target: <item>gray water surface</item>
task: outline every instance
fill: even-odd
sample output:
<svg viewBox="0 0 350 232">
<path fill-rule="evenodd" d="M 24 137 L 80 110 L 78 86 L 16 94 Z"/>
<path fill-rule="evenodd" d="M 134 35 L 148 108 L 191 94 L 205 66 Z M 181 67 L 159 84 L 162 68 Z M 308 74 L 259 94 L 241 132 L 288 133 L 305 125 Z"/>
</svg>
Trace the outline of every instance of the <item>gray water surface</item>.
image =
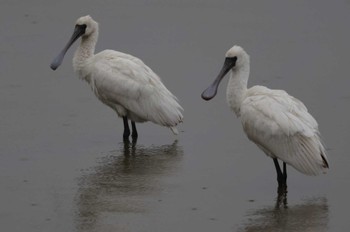
<svg viewBox="0 0 350 232">
<path fill-rule="evenodd" d="M 344 1 L 198 1 L 107 1 L 52 1 L 34 0 L 30 1 L 2 0 L 0 10 L 0 197 L 0 230 L 13 232 L 62 231 L 130 231 L 135 232 L 222 231 L 342 231 L 350 226 L 348 215 L 350 188 L 350 158 L 348 154 L 350 106 L 349 82 L 350 1 Z M 304 102 L 319 123 L 321 132 L 329 153 L 330 169 L 328 174 L 315 177 L 304 176 L 290 167 L 288 174 L 288 196 L 279 203 L 277 197 L 277 183 L 273 162 L 245 137 L 239 120 L 227 107 L 225 94 L 226 80 L 220 85 L 218 96 L 208 103 L 200 98 L 201 93 L 213 80 L 221 68 L 225 52 L 235 44 L 241 45 L 251 56 L 251 77 L 248 85 L 264 85 L 272 88 L 283 89 Z M 137 144 L 122 142 L 123 123 L 113 111 L 99 102 L 87 86 L 74 75 L 71 62 L 76 44 L 67 54 L 62 66 L 54 72 L 48 66 L 66 43 L 73 31 L 75 19 L 89 13 L 100 25 L 100 35 L 96 50 L 113 49 L 139 57 L 160 76 L 165 84 L 179 99 L 185 110 L 185 121 L 179 128 L 180 134 L 174 137 L 169 129 L 149 123 L 138 125 L 139 137 Z"/>
</svg>

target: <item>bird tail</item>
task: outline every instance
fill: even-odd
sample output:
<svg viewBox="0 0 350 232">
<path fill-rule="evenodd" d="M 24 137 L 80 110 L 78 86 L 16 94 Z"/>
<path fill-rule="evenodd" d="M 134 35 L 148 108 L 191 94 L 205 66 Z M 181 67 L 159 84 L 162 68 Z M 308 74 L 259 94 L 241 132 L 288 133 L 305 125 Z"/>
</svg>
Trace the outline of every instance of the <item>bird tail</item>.
<svg viewBox="0 0 350 232">
<path fill-rule="evenodd" d="M 170 127 L 171 131 L 175 134 L 173 135 L 178 135 L 178 131 L 176 127 L 174 126 L 175 127 Z"/>
</svg>

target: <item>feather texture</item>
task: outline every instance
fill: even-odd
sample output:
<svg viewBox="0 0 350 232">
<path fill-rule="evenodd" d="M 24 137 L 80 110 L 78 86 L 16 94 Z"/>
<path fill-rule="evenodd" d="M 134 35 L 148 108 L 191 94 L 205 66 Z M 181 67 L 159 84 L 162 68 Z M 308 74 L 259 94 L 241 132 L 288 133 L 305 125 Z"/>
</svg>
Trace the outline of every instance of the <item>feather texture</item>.
<svg viewBox="0 0 350 232">
<path fill-rule="evenodd" d="M 81 41 L 75 53 L 73 60 L 73 66 L 75 71 L 80 78 L 87 81 L 98 99 L 116 111 L 118 115 L 134 122 L 141 122 L 150 121 L 163 126 L 169 127 L 175 135 L 178 133 L 175 126 L 183 120 L 183 108 L 179 105 L 178 100 L 164 85 L 159 77 L 146 65 L 139 59 L 133 56 L 123 53 L 111 50 L 105 50 L 97 54 L 94 54 L 99 32 L 98 23 L 88 15 L 79 18 L 76 22 L 75 28 L 72 36 L 65 47 L 53 61 L 50 66 L 54 70 L 58 68 L 61 64 L 65 54 L 74 42 L 81 37 Z M 128 137 L 130 132 L 126 122 L 124 120 L 124 137 Z M 132 124 L 134 137 L 138 137 L 135 124 Z"/>
<path fill-rule="evenodd" d="M 239 46 L 234 46 L 227 51 L 224 65 L 215 81 L 203 92 L 202 96 L 205 100 L 209 100 L 216 95 L 216 91 L 220 82 L 227 73 L 231 71 L 226 93 L 227 101 L 229 106 L 241 120 L 243 128 L 248 138 L 252 141 L 269 156 L 274 159 L 279 159 L 292 166 L 299 171 L 308 175 L 316 175 L 326 171 L 329 166 L 325 148 L 321 141 L 318 125 L 316 121 L 302 102 L 286 93 L 284 90 L 272 90 L 262 86 L 255 86 L 247 88 L 250 71 L 250 59 L 248 54 Z M 279 168 L 275 168 L 280 179 L 285 177 L 281 176 Z"/>
<path fill-rule="evenodd" d="M 265 153 L 273 158 L 277 158 L 289 164 L 301 172 L 308 175 L 316 175 L 322 172 L 325 172 L 328 167 L 328 162 L 325 149 L 321 142 L 320 135 L 317 122 L 307 110 L 304 104 L 297 99 L 289 95 L 284 90 L 271 90 L 262 86 L 254 86 L 248 90 L 241 106 L 241 121 L 245 132 L 249 139 L 261 147 Z"/>
<path fill-rule="evenodd" d="M 95 55 L 91 61 L 91 65 L 87 67 L 88 71 L 86 77 L 97 97 L 103 102 L 116 110 L 119 116 L 126 116 L 136 122 L 140 122 L 151 121 L 157 124 L 169 127 L 173 127 L 182 121 L 183 117 L 182 113 L 183 109 L 178 103 L 177 99 L 163 84 L 158 76 L 147 66 L 139 59 L 130 55 L 110 50 L 106 50 Z"/>
</svg>

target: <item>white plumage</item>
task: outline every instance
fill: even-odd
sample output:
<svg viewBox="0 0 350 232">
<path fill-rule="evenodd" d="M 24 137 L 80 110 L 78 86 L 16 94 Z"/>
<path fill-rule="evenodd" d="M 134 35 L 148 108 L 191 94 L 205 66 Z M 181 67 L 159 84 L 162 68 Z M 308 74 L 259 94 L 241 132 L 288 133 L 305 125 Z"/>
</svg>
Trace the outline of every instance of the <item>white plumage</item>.
<svg viewBox="0 0 350 232">
<path fill-rule="evenodd" d="M 301 172 L 308 175 L 315 175 L 325 171 L 326 165 L 323 163 L 326 158 L 326 152 L 321 142 L 317 123 L 314 118 L 310 115 L 302 102 L 295 98 L 289 95 L 284 90 L 271 90 L 262 86 L 254 86 L 248 90 L 244 99 L 241 105 L 241 121 L 245 132 L 250 140 L 254 142 L 263 149 L 265 153 L 273 158 L 277 158 L 289 164 Z"/>
<path fill-rule="evenodd" d="M 89 16 L 84 16 L 77 20 L 75 30 L 71 39 L 63 50 L 51 64 L 51 68 L 55 70 L 61 63 L 66 52 L 73 42 L 81 36 L 81 42 L 75 53 L 73 60 L 73 66 L 75 71 L 81 79 L 86 80 L 90 85 L 96 96 L 105 104 L 109 106 L 117 112 L 118 116 L 123 117 L 124 121 L 124 126 L 129 127 L 125 122 L 128 118 L 133 124 L 133 137 L 137 137 L 136 126 L 134 131 L 135 122 L 143 122 L 150 121 L 157 124 L 168 127 L 177 135 L 176 125 L 183 121 L 183 109 L 179 104 L 177 99 L 164 85 L 159 77 L 147 66 L 139 59 L 133 56 L 112 50 L 106 50 L 94 55 L 94 51 L 98 36 L 98 24 Z M 128 128 L 124 128 L 124 138 L 128 137 L 130 133 Z"/>
<path fill-rule="evenodd" d="M 272 90 L 262 86 L 255 86 L 247 89 L 247 85 L 250 69 L 249 55 L 239 46 L 233 46 L 226 54 L 225 64 L 217 78 L 212 85 L 203 92 L 202 96 L 204 100 L 209 100 L 215 96 L 217 91 L 218 86 L 223 77 L 231 70 L 231 76 L 228 83 L 227 92 L 227 100 L 229 105 L 240 119 L 245 132 L 249 139 L 259 146 L 265 153 L 277 162 L 276 170 L 282 184 L 286 184 L 286 167 L 282 174 L 277 161 L 277 158 L 292 166 L 299 171 L 308 175 L 316 175 L 322 172 L 325 172 L 328 167 L 328 162 L 326 152 L 321 140 L 317 122 L 308 111 L 304 104 L 297 99 L 289 95 L 284 90 Z"/>
<path fill-rule="evenodd" d="M 163 84 L 158 76 L 140 60 L 129 55 L 110 50 L 106 50 L 94 56 L 92 60 L 91 65 L 87 68 L 89 73 L 86 77 L 96 95 L 101 101 L 110 106 L 122 117 L 127 116 L 131 121 L 140 122 L 151 121 L 157 124 L 169 127 L 175 127 L 182 119 L 182 108 L 177 102 L 176 98 Z"/>
</svg>

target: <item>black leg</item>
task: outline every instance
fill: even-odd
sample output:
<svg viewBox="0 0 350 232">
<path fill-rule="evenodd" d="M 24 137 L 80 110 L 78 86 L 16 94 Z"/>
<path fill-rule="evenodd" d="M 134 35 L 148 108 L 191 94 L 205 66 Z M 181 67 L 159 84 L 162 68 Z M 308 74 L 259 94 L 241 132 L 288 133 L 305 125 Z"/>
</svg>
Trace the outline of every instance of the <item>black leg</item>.
<svg viewBox="0 0 350 232">
<path fill-rule="evenodd" d="M 277 180 L 279 185 L 281 185 L 283 181 L 283 174 L 282 172 L 279 164 L 277 158 L 273 158 L 273 159 L 275 166 L 277 174 Z"/>
<path fill-rule="evenodd" d="M 135 122 L 133 121 L 131 121 L 132 129 L 132 139 L 135 140 L 137 139 L 138 135 Z"/>
<path fill-rule="evenodd" d="M 130 154 L 130 143 L 129 138 L 125 138 L 123 139 L 124 149 L 124 156 L 129 156 Z"/>
<path fill-rule="evenodd" d="M 133 139 L 131 144 L 129 138 L 125 138 L 123 139 L 124 151 L 124 156 L 126 157 L 130 156 L 134 156 L 135 155 L 137 139 Z"/>
<path fill-rule="evenodd" d="M 286 164 L 287 163 L 283 162 L 283 173 L 278 162 L 277 158 L 273 158 L 273 159 L 275 166 L 277 174 L 277 179 L 279 186 L 287 186 L 287 171 Z"/>
<path fill-rule="evenodd" d="M 287 169 L 286 164 L 287 163 L 283 162 L 283 180 L 286 187 L 287 185 Z"/>
<path fill-rule="evenodd" d="M 278 209 L 282 208 L 280 207 L 282 206 L 284 208 L 288 208 L 287 201 L 287 189 L 286 185 L 285 187 L 280 187 L 279 185 L 278 190 L 278 195 L 277 195 L 275 208 Z"/>
<path fill-rule="evenodd" d="M 277 174 L 278 188 L 277 193 L 278 191 L 278 195 L 276 204 L 276 208 L 278 208 L 282 205 L 285 207 L 283 208 L 287 208 L 287 169 L 286 164 L 287 163 L 283 162 L 283 173 L 281 169 L 278 161 L 277 158 L 274 158 L 273 160 L 274 162 Z"/>
<path fill-rule="evenodd" d="M 129 127 L 128 120 L 127 116 L 124 116 L 123 119 L 124 127 L 123 138 L 124 140 L 128 139 L 128 138 L 130 135 L 130 131 Z"/>
</svg>

